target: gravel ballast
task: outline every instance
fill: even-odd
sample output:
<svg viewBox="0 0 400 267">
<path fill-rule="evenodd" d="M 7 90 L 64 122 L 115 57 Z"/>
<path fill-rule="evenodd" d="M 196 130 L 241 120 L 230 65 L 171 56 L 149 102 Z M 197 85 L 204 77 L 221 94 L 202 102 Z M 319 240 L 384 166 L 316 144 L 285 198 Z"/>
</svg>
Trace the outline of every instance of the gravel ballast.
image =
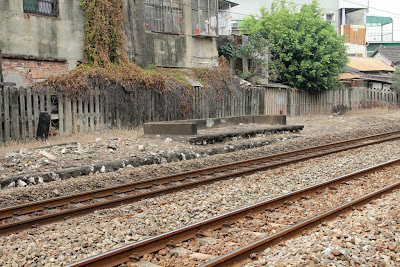
<svg viewBox="0 0 400 267">
<path fill-rule="evenodd" d="M 315 229 L 311 230 L 296 238 L 285 241 L 274 247 L 266 249 L 260 258 L 252 262 L 245 265 L 246 267 L 255 266 L 367 266 L 400 266 L 400 212 L 399 208 L 400 190 L 395 190 L 394 192 L 372 202 L 364 207 L 355 210 L 346 216 L 340 217 L 332 221 L 320 225 Z"/>
<path fill-rule="evenodd" d="M 252 175 L 248 177 L 228 180 L 189 190 L 145 200 L 129 205 L 122 206 L 117 209 L 101 210 L 89 215 L 37 228 L 21 233 L 0 238 L 2 245 L 0 264 L 6 265 L 16 262 L 23 265 L 62 264 L 84 258 L 93 255 L 157 234 L 191 223 L 211 217 L 236 208 L 275 196 L 353 171 L 395 158 L 400 157 L 400 141 L 395 141 L 331 155 Z"/>
<path fill-rule="evenodd" d="M 318 193 L 311 196 L 304 196 L 299 199 L 284 202 L 284 205 L 277 208 L 268 209 L 264 212 L 254 213 L 250 216 L 243 218 L 224 227 L 214 230 L 202 230 L 200 235 L 195 236 L 194 238 L 184 242 L 178 242 L 173 246 L 169 246 L 157 252 L 144 255 L 141 262 L 137 262 L 133 261 L 126 264 L 126 266 L 145 264 L 148 262 L 163 266 L 197 266 L 217 256 L 225 254 L 282 230 L 303 220 L 310 218 L 334 208 L 340 205 L 377 190 L 386 185 L 391 184 L 400 180 L 400 165 L 386 168 L 377 172 L 358 177 L 357 179 L 351 179 L 344 183 L 329 186 L 323 189 L 318 190 Z"/>
</svg>

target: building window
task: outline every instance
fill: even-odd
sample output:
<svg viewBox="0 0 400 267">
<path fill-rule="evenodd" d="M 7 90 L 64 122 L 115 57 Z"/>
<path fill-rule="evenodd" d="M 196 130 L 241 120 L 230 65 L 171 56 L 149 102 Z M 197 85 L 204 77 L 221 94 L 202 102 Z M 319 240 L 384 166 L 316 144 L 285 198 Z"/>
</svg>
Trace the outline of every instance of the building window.
<svg viewBox="0 0 400 267">
<path fill-rule="evenodd" d="M 223 1 L 219 1 L 218 23 L 218 35 L 230 36 L 232 33 L 232 23 L 230 10 L 231 8 L 231 3 L 229 2 Z"/>
<path fill-rule="evenodd" d="M 24 12 L 29 13 L 33 13 L 42 15 L 53 16 L 57 16 L 58 14 L 58 0 L 23 0 L 23 6 Z"/>
<path fill-rule="evenodd" d="M 331 22 L 335 21 L 335 17 L 334 14 L 328 14 L 327 12 L 325 19 L 327 20 L 325 21 L 330 21 Z"/>
<path fill-rule="evenodd" d="M 208 36 L 217 36 L 218 32 L 218 0 L 192 0 L 192 34 L 195 36 L 201 35 Z"/>
<path fill-rule="evenodd" d="M 170 33 L 179 34 L 183 33 L 183 5 L 182 0 L 145 0 L 145 29 L 149 31 L 155 32 Z"/>
</svg>

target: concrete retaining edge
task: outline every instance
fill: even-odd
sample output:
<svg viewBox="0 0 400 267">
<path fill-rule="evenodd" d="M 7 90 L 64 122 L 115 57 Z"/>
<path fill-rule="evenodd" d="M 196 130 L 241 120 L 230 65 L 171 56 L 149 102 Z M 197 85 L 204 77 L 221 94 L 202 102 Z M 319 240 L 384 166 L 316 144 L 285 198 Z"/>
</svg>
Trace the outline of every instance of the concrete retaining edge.
<svg viewBox="0 0 400 267">
<path fill-rule="evenodd" d="M 245 129 L 239 130 L 220 133 L 214 134 L 207 134 L 189 138 L 189 143 L 199 145 L 208 144 L 218 142 L 223 142 L 230 139 L 234 137 L 241 137 L 248 138 L 256 136 L 260 134 L 273 133 L 278 133 L 286 131 L 293 132 L 298 132 L 304 129 L 304 125 L 286 125 L 284 126 L 278 126 L 272 127 L 272 126 L 265 128 L 251 129 L 253 130 Z"/>
</svg>

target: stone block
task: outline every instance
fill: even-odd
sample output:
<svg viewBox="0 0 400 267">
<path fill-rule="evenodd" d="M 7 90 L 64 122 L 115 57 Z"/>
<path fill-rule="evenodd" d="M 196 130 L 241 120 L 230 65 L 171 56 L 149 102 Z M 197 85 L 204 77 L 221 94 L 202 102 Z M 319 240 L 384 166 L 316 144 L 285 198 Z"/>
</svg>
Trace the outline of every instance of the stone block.
<svg viewBox="0 0 400 267">
<path fill-rule="evenodd" d="M 156 122 L 154 123 L 144 123 L 144 134 L 147 135 L 154 135 L 158 134 L 163 135 L 196 135 L 197 133 L 197 123 L 195 122 Z"/>
</svg>

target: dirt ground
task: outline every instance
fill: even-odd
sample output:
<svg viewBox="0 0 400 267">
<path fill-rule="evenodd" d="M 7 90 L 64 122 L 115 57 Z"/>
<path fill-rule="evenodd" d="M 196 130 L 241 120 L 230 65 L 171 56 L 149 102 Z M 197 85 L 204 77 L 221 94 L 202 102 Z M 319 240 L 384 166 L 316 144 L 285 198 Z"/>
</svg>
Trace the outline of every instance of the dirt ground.
<svg viewBox="0 0 400 267">
<path fill-rule="evenodd" d="M 249 139 L 233 138 L 224 144 L 220 143 L 197 146 L 184 141 L 174 140 L 160 136 L 155 138 L 143 138 L 143 129 L 124 130 L 110 130 L 85 134 L 52 137 L 45 141 L 14 142 L 0 147 L 0 178 L 5 178 L 13 175 L 49 171 L 65 168 L 81 166 L 123 159 L 136 156 L 145 157 L 166 153 L 188 150 L 194 150 L 198 148 L 214 148 L 219 146 L 228 145 L 249 141 Z M 315 137 L 349 131 L 353 129 L 368 129 L 368 127 L 386 126 L 400 124 L 400 110 L 392 110 L 374 109 L 370 110 L 351 111 L 343 115 L 314 116 L 292 117 L 287 118 L 287 125 L 304 125 L 304 130 L 298 133 L 289 134 L 294 137 Z M 269 138 L 277 138 L 290 135 L 287 133 L 260 135 L 250 140 L 253 141 L 265 140 Z M 250 124 L 235 126 L 231 128 L 253 128 L 261 125 Z M 227 129 L 220 128 L 226 132 Z"/>
</svg>

